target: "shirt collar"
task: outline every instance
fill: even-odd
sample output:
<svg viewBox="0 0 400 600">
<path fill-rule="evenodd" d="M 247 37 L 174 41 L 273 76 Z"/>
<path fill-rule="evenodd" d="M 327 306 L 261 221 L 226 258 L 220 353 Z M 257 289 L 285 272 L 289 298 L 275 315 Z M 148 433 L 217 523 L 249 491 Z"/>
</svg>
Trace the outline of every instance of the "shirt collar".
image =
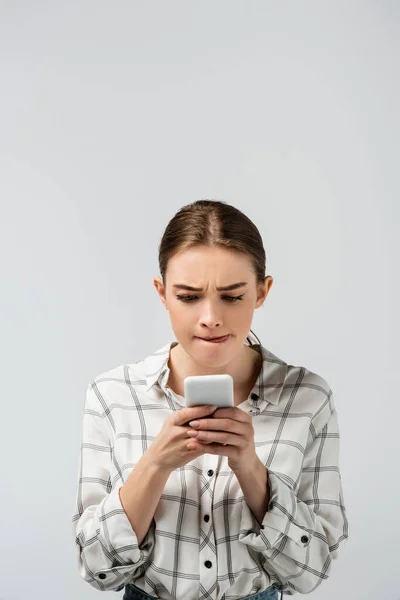
<svg viewBox="0 0 400 600">
<path fill-rule="evenodd" d="M 280 395 L 285 382 L 288 369 L 287 363 L 276 356 L 261 344 L 249 344 L 262 353 L 263 361 L 258 377 L 249 396 L 249 400 L 257 414 L 263 411 L 268 403 L 278 404 Z M 149 391 L 152 386 L 158 383 L 165 393 L 170 370 L 168 364 L 170 350 L 179 343 L 174 340 L 161 347 L 154 353 L 144 359 L 144 367 L 146 379 L 146 391 Z M 176 402 L 180 403 L 180 399 L 176 398 Z"/>
</svg>

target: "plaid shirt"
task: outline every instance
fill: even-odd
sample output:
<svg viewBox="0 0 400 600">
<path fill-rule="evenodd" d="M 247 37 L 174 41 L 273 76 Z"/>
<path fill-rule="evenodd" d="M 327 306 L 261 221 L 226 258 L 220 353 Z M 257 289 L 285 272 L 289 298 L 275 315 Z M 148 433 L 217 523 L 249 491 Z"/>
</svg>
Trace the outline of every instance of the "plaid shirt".
<svg viewBox="0 0 400 600">
<path fill-rule="evenodd" d="M 165 420 L 171 413 L 184 407 L 184 401 L 167 386 L 169 372 L 168 361 L 170 349 L 178 342 L 172 341 L 138 363 L 120 365 L 95 377 L 87 388 L 84 410 L 76 498 L 72 521 L 79 575 L 95 589 L 121 591 L 130 581 L 147 593 L 164 600 L 189 600 L 247 597 L 274 585 L 285 595 L 310 593 L 328 578 L 340 544 L 349 537 L 339 466 L 339 431 L 333 391 L 322 377 L 300 366 L 289 365 L 261 345 L 253 344 L 253 348 L 263 353 L 263 362 L 258 378 L 248 398 L 239 408 L 252 414 L 256 453 L 269 472 L 270 502 L 261 525 L 247 505 L 237 479 L 225 456 L 205 454 L 172 471 L 165 486 L 149 529 L 139 548 L 136 535 L 120 502 L 119 489 L 160 431 Z"/>
</svg>

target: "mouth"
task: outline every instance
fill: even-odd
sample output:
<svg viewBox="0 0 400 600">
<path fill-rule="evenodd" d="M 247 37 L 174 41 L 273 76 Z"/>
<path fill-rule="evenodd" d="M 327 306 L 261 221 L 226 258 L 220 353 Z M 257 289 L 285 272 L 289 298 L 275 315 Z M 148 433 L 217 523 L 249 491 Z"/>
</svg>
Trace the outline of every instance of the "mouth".
<svg viewBox="0 0 400 600">
<path fill-rule="evenodd" d="M 227 334 L 227 335 L 215 338 L 201 338 L 196 336 L 196 339 L 200 340 L 201 342 L 208 343 L 222 343 L 226 341 L 227 341 L 230 336 L 230 334 Z"/>
</svg>

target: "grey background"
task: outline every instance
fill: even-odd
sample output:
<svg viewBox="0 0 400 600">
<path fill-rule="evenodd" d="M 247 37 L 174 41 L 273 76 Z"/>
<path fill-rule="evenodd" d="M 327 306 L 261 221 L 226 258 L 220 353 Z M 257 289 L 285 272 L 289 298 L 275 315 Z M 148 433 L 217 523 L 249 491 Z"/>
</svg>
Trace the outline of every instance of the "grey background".
<svg viewBox="0 0 400 600">
<path fill-rule="evenodd" d="M 1 305 L 2 406 L 0 525 L 1 600 L 99 598 L 99 593 L 79 578 L 71 527 L 77 476 L 82 414 L 86 386 L 95 375 L 124 362 L 135 362 L 173 338 L 168 318 L 151 281 L 158 274 L 157 247 L 167 222 L 182 205 L 201 198 L 224 199 L 244 211 L 260 229 L 267 253 L 267 271 L 275 281 L 264 307 L 256 310 L 252 328 L 270 350 L 291 364 L 303 365 L 323 376 L 335 392 L 341 433 L 341 470 L 351 535 L 327 581 L 311 595 L 315 600 L 399 598 L 400 534 L 398 347 L 398 270 L 399 56 L 400 10 L 398 2 L 174 1 L 76 1 L 62 2 L 0 2 L 1 93 L 0 97 Z"/>
</svg>

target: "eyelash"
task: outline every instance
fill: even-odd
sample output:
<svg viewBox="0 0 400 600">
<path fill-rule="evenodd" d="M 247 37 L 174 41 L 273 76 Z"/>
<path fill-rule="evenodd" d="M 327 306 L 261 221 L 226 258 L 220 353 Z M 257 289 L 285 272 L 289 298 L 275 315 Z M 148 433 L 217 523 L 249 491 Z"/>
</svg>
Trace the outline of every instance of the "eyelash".
<svg viewBox="0 0 400 600">
<path fill-rule="evenodd" d="M 236 303 L 242 300 L 244 294 L 237 296 L 223 296 L 223 299 L 225 299 L 232 303 Z M 184 302 L 192 302 L 197 298 L 199 297 L 191 295 L 186 296 L 180 295 L 175 296 L 180 300 Z"/>
</svg>

